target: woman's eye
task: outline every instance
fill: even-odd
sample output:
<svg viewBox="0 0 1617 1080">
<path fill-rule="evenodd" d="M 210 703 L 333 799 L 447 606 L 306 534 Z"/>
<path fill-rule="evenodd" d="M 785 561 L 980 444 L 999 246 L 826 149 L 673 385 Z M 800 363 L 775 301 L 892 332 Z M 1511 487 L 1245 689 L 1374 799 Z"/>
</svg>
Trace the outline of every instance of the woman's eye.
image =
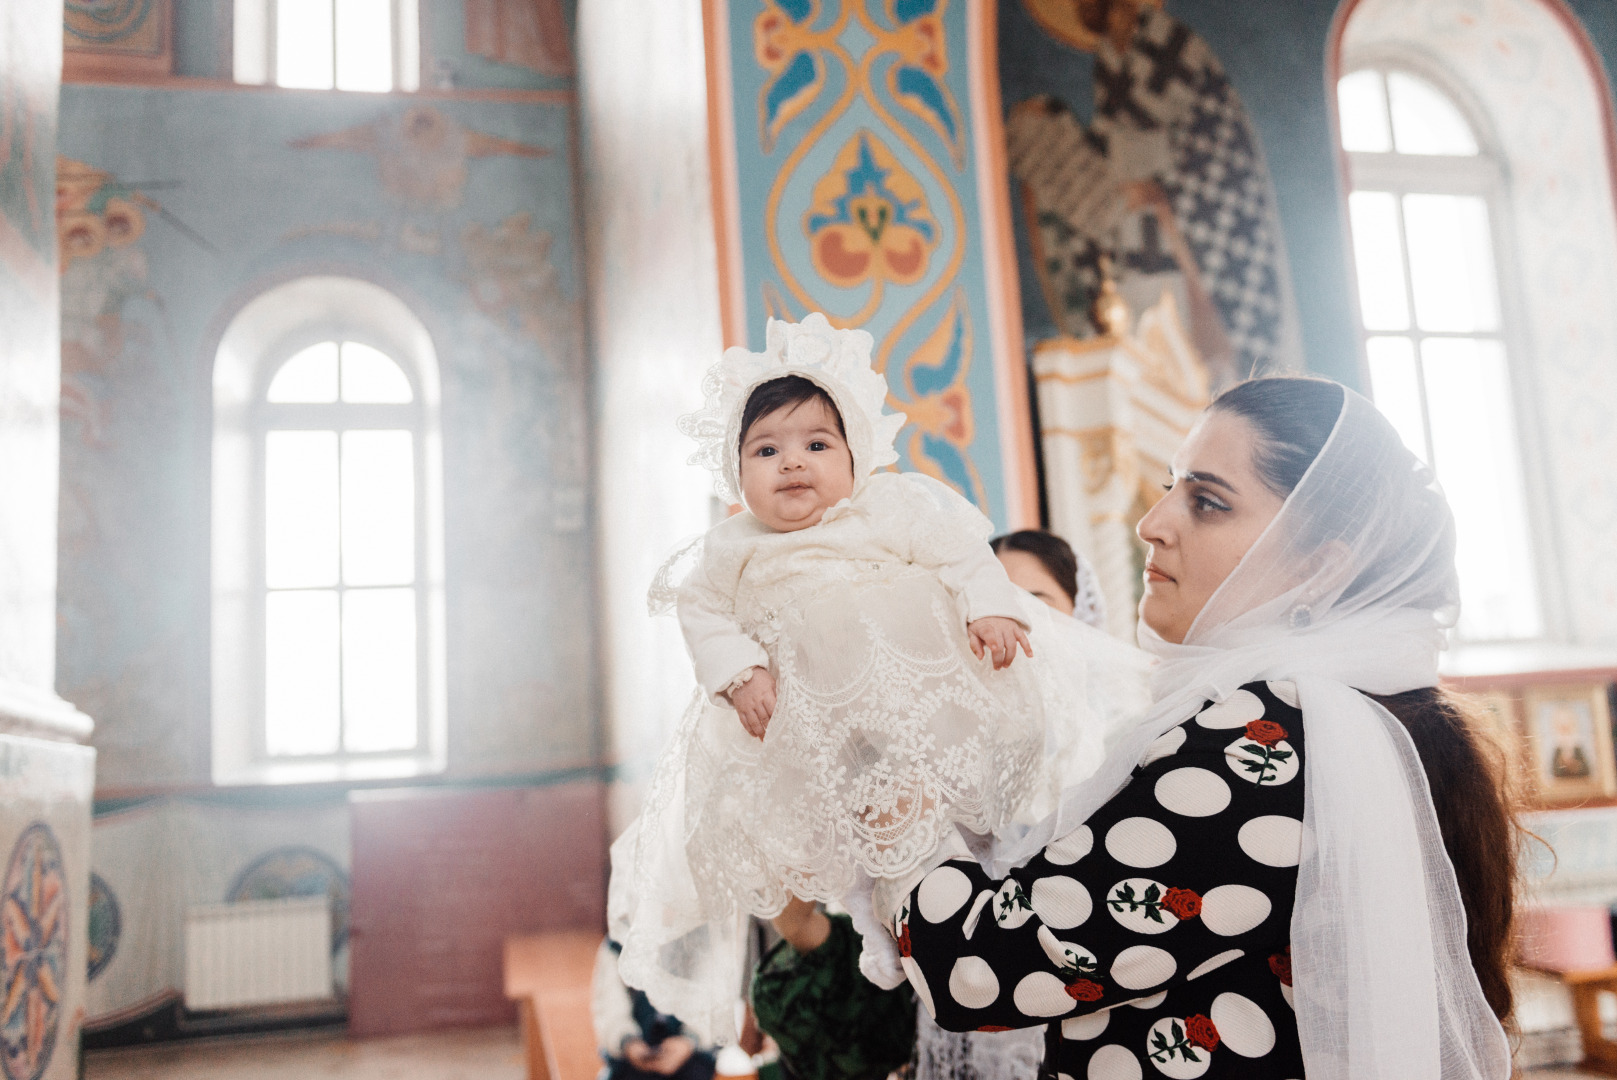
<svg viewBox="0 0 1617 1080">
<path fill-rule="evenodd" d="M 1204 513 L 1211 513 L 1217 511 L 1227 511 L 1231 507 L 1204 493 L 1195 496 L 1194 501 L 1198 511 Z"/>
</svg>

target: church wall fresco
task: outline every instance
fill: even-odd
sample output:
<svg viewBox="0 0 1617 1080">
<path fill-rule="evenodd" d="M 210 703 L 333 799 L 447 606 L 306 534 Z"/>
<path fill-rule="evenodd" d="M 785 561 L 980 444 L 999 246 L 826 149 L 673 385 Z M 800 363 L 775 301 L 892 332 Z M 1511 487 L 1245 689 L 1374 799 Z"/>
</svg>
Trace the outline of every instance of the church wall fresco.
<svg viewBox="0 0 1617 1080">
<path fill-rule="evenodd" d="M 821 309 L 837 324 L 865 326 L 876 338 L 876 362 L 887 374 L 895 406 L 911 419 L 898 441 L 904 468 L 928 473 L 958 488 L 1001 526 L 1030 524 L 1036 516 L 1022 351 L 1011 277 L 999 118 L 983 83 L 993 64 L 991 8 L 958 0 L 714 0 L 706 6 L 710 42 L 726 42 L 729 50 L 708 57 L 721 127 L 712 131 L 720 192 L 720 261 L 727 341 L 761 347 L 766 316 L 797 319 Z"/>
<path fill-rule="evenodd" d="M 1014 0 L 1001 6 L 1001 79 L 1023 289 L 1024 320 L 1032 339 L 1092 334 L 1087 315 L 1106 268 L 1136 315 L 1156 303 L 1164 291 L 1172 293 L 1216 385 L 1254 373 L 1303 367 L 1300 327 L 1275 192 L 1257 126 L 1215 50 L 1191 23 L 1149 0 Z"/>
<path fill-rule="evenodd" d="M 574 244 L 569 101 L 551 96 L 504 101 L 263 91 L 134 89 L 77 85 L 63 89 L 62 198 L 63 392 L 59 682 L 68 698 L 108 718 L 97 730 L 103 790 L 209 782 L 208 659 L 210 398 L 211 351 L 233 311 L 267 286 L 308 273 L 345 273 L 375 281 L 409 303 L 432 333 L 443 379 L 450 775 L 521 775 L 591 763 L 596 755 L 590 593 L 585 390 Z"/>
</svg>

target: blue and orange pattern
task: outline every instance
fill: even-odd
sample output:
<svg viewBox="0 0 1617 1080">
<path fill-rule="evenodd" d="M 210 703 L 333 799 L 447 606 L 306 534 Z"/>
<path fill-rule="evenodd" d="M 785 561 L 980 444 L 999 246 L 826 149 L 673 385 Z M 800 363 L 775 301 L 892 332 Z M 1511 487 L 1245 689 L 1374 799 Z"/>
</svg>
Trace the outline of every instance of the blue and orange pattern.
<svg viewBox="0 0 1617 1080">
<path fill-rule="evenodd" d="M 967 114 L 970 20 L 993 17 L 963 0 L 710 0 L 708 16 L 728 20 L 741 256 L 741 294 L 746 298 L 745 328 L 753 348 L 760 347 L 765 315 L 795 319 L 822 310 L 835 325 L 865 327 L 876 338 L 876 363 L 889 379 L 893 406 L 911 421 L 900 438 L 901 467 L 931 474 L 965 493 L 1002 527 L 1015 513 L 1006 484 L 994 365 L 1020 359 L 1019 342 L 1009 349 L 990 332 L 990 273 L 981 236 L 1000 192 L 981 190 L 973 142 L 974 115 Z"/>
<path fill-rule="evenodd" d="M 57 1041 L 67 980 L 69 917 L 63 856 L 55 835 L 44 822 L 34 822 L 21 833 L 12 851 L 0 896 L 0 990 L 4 996 L 0 1011 L 0 1067 L 7 1080 L 39 1080 L 50 1063 Z"/>
</svg>

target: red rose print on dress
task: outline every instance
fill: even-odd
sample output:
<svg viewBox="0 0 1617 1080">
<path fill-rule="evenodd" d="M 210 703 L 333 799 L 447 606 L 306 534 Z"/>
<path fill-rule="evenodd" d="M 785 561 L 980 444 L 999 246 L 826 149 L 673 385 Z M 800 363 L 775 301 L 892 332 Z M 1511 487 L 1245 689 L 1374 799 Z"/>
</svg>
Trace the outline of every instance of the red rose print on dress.
<svg viewBox="0 0 1617 1080">
<path fill-rule="evenodd" d="M 1182 921 L 1199 915 L 1202 909 L 1202 897 L 1191 889 L 1169 887 L 1161 900 L 1161 905 Z"/>
<path fill-rule="evenodd" d="M 1290 987 L 1293 985 L 1291 951 L 1289 945 L 1285 952 L 1272 955 L 1268 958 L 1268 963 L 1271 970 L 1284 986 Z"/>
<path fill-rule="evenodd" d="M 911 943 L 910 930 L 907 922 L 901 925 L 901 931 L 896 941 L 898 952 L 901 957 L 909 957 L 912 955 L 911 950 Z"/>
<path fill-rule="evenodd" d="M 1266 747 L 1272 747 L 1288 737 L 1288 733 L 1284 727 L 1276 722 L 1260 719 L 1248 723 L 1245 728 L 1245 735 L 1247 739 Z"/>
<path fill-rule="evenodd" d="M 1216 1049 L 1220 1043 L 1221 1038 L 1216 1026 L 1210 1018 L 1200 1013 L 1186 1019 L 1186 1030 L 1188 1041 L 1196 1046 L 1209 1051 Z"/>
<path fill-rule="evenodd" d="M 1065 987 L 1066 992 L 1073 1000 L 1083 1002 L 1093 1002 L 1099 1000 L 1104 994 L 1103 988 L 1092 980 L 1080 978 Z"/>
<path fill-rule="evenodd" d="M 983 1025 L 974 1030 L 976 1031 L 994 1033 L 1014 1030 L 1011 1027 L 998 1025 Z"/>
</svg>

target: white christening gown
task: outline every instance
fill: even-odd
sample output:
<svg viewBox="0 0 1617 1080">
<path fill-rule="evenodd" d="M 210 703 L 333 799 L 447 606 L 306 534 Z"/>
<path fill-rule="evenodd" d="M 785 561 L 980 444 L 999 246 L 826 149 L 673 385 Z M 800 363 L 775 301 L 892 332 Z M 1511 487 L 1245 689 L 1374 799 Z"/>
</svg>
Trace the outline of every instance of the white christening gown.
<svg viewBox="0 0 1617 1080">
<path fill-rule="evenodd" d="M 682 562 L 696 564 L 683 584 L 653 587 L 653 607 L 675 600 L 701 686 L 656 767 L 640 817 L 614 846 L 609 920 L 623 948 L 619 970 L 656 1005 L 714 1037 L 728 1036 L 744 974 L 746 917 L 778 914 L 791 895 L 835 903 L 916 874 L 956 824 L 981 834 L 1047 814 L 1061 788 L 1089 774 L 1102 757 L 1103 739 L 1145 704 L 1142 661 L 1136 651 L 1049 609 L 1010 584 L 986 543 L 993 526 L 973 505 L 936 480 L 914 474 L 876 473 L 808 530 L 778 534 L 745 512 L 716 525 Z M 777 702 L 763 741 L 750 737 L 719 692 L 752 665 L 766 666 L 777 680 Z M 1029 629 L 1034 653 L 997 672 L 970 651 L 965 624 L 990 615 L 1013 618 Z"/>
</svg>

